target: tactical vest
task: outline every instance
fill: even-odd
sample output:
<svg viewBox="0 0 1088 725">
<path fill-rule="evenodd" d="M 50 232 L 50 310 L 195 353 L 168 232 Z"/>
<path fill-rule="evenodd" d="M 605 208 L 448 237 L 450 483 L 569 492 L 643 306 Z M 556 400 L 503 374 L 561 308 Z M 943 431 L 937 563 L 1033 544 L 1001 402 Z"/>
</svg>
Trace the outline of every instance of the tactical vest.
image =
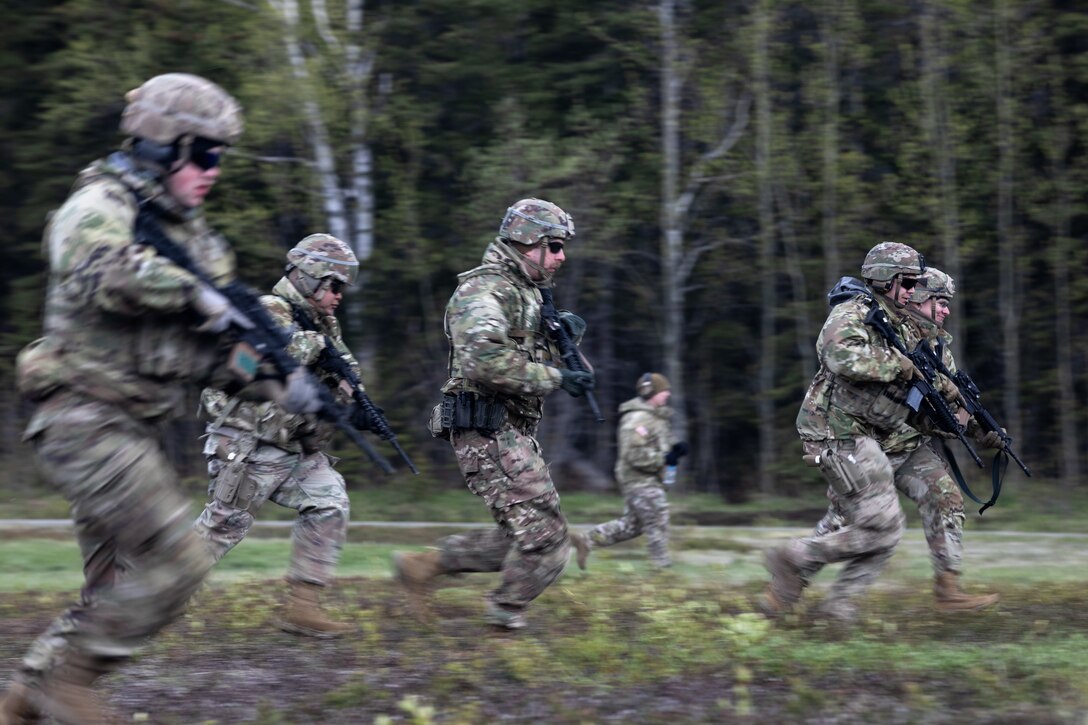
<svg viewBox="0 0 1088 725">
<path fill-rule="evenodd" d="M 489 275 L 501 277 L 520 295 L 515 318 L 508 321 L 510 326 L 505 332 L 518 353 L 531 363 L 549 362 L 557 357 L 541 328 L 541 296 L 538 290 L 505 266 L 498 263 L 486 263 L 459 275 L 459 287 L 472 278 Z M 448 363 L 449 378 L 442 388 L 443 394 L 472 393 L 501 403 L 511 415 L 522 420 L 536 422 L 542 417 L 543 397 L 510 395 L 496 391 L 486 385 L 464 378 L 455 357 L 455 346 L 448 319 L 444 319 L 444 329 L 450 348 Z"/>
<path fill-rule="evenodd" d="M 51 269 L 45 306 L 44 337 L 25 348 L 18 358 L 18 387 L 33 400 L 42 400 L 65 388 L 121 407 L 136 418 L 154 419 L 175 413 L 184 399 L 184 383 L 206 384 L 217 380 L 223 386 L 230 380 L 224 364 L 228 347 L 219 335 L 199 333 L 193 329 L 200 321 L 188 308 L 198 281 L 179 267 L 146 266 L 142 249 L 133 243 L 137 208 L 130 173 L 117 170 L 112 158 L 84 170 L 66 203 L 52 216 L 43 241 Z M 163 209 L 162 230 L 197 259 L 213 281 L 222 285 L 235 277 L 235 257 L 227 242 L 208 228 L 202 216 L 194 214 L 182 219 L 169 213 L 175 209 Z M 160 274 L 165 283 L 160 291 L 139 276 Z M 149 202 L 162 207 L 161 192 Z M 157 306 L 146 304 L 155 295 Z M 126 288 L 126 280 L 140 280 Z"/>
</svg>

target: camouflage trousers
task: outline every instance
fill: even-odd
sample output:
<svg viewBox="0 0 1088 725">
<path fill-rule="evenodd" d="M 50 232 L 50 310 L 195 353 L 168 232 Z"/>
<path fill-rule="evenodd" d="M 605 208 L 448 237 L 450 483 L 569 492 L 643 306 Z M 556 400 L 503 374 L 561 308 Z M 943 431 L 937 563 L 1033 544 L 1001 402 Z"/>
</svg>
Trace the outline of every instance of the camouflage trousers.
<svg viewBox="0 0 1088 725">
<path fill-rule="evenodd" d="M 913 451 L 888 455 L 895 472 L 895 487 L 917 505 L 935 574 L 939 575 L 945 572 L 961 573 L 965 516 L 963 498 L 958 486 L 950 475 L 944 461 L 933 449 L 929 443 Z M 843 525 L 844 519 L 833 499 L 824 517 L 816 526 L 815 535 L 833 532 Z"/>
<path fill-rule="evenodd" d="M 836 529 L 793 540 L 787 545 L 795 561 L 799 563 L 801 576 L 806 585 L 826 564 L 846 562 L 832 587 L 826 605 L 847 617 L 854 612 L 853 601 L 871 585 L 892 555 L 905 530 L 905 520 L 894 483 L 894 466 L 875 439 L 862 437 L 852 440 L 804 441 L 805 454 L 820 456 L 820 468 L 829 484 L 827 495 L 842 518 L 842 525 Z"/>
<path fill-rule="evenodd" d="M 603 547 L 629 540 L 643 534 L 646 535 L 648 552 L 652 563 L 659 567 L 668 567 L 671 563 L 668 547 L 668 534 L 669 508 L 665 490 L 656 485 L 634 487 L 625 491 L 625 505 L 623 515 L 619 518 L 600 524 L 589 531 L 588 536 L 594 547 Z"/>
<path fill-rule="evenodd" d="M 42 473 L 68 499 L 85 570 L 80 600 L 52 622 L 31 647 L 23 661 L 20 676 L 27 682 L 41 679 L 74 655 L 101 675 L 123 664 L 145 640 L 181 615 L 191 594 L 197 589 L 213 563 L 204 545 L 191 529 L 190 503 L 181 493 L 178 478 L 165 455 L 156 431 L 114 406 L 62 392 L 49 399 L 38 411 L 27 429 L 39 456 Z"/>
<path fill-rule="evenodd" d="M 257 445 L 250 435 L 230 436 L 211 434 L 205 447 L 210 477 L 209 501 L 192 527 L 206 543 L 215 561 L 219 560 L 245 537 L 254 522 L 256 513 L 267 500 L 299 512 L 292 533 L 292 552 L 287 574 L 287 580 L 324 585 L 333 580 L 347 532 L 350 506 L 344 479 L 333 467 L 333 462 L 323 451 L 305 455 L 289 452 L 272 445 Z"/>
<path fill-rule="evenodd" d="M 488 595 L 490 600 L 507 610 L 522 611 L 561 574 L 569 558 L 570 540 L 567 523 L 560 509 L 560 502 L 536 439 L 508 425 L 491 437 L 485 437 L 472 430 L 457 430 L 451 436 L 454 452 L 469 489 L 484 500 L 497 524 L 496 528 L 454 535 L 440 539 L 441 565 L 446 573 L 477 572 L 501 572 L 500 585 Z"/>
</svg>

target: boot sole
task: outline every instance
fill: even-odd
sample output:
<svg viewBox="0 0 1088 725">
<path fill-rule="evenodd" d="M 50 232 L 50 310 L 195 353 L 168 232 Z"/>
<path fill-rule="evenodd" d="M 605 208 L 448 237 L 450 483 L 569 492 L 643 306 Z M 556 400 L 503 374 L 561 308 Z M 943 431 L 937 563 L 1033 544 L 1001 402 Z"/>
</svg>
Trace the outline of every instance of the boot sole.
<svg viewBox="0 0 1088 725">
<path fill-rule="evenodd" d="M 350 629 L 342 632 L 333 632 L 314 629 L 291 623 L 284 620 L 277 620 L 274 625 L 283 631 L 293 634 L 301 635 L 319 639 L 333 639 L 343 637 L 351 631 Z"/>
</svg>

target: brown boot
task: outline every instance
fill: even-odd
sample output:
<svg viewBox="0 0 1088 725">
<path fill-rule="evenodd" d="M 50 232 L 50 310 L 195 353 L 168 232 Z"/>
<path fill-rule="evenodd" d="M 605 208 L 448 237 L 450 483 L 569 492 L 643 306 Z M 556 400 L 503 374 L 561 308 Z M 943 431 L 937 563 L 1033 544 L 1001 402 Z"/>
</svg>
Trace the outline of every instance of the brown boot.
<svg viewBox="0 0 1088 725">
<path fill-rule="evenodd" d="M 45 677 L 40 692 L 34 693 L 36 704 L 44 714 L 48 714 L 60 725 L 114 725 L 121 722 L 120 716 L 106 707 L 92 688 L 92 684 L 105 673 L 106 669 L 97 665 L 95 660 L 74 652 L 67 655 L 64 662 Z"/>
<path fill-rule="evenodd" d="M 800 598 L 805 585 L 798 564 L 794 561 L 787 544 L 767 550 L 765 557 L 765 565 L 772 578 L 766 589 L 759 606 L 765 615 L 772 617 L 780 616 L 790 611 Z"/>
<path fill-rule="evenodd" d="M 585 570 L 588 556 L 592 547 L 592 542 L 587 535 L 579 533 L 571 533 L 570 538 L 572 543 L 576 550 L 576 561 L 578 566 L 581 570 Z"/>
<path fill-rule="evenodd" d="M 0 701 L 0 725 L 30 725 L 41 722 L 41 715 L 39 710 L 32 704 L 30 688 L 20 682 L 15 682 Z"/>
<path fill-rule="evenodd" d="M 977 611 L 996 603 L 1000 598 L 998 594 L 970 595 L 960 590 L 957 572 L 946 571 L 937 575 L 935 582 L 935 608 L 942 612 L 954 612 Z"/>
<path fill-rule="evenodd" d="M 407 591 L 410 606 L 416 618 L 423 622 L 430 622 L 433 617 L 430 606 L 430 597 L 434 578 L 446 572 L 441 563 L 441 551 L 425 551 L 413 553 L 397 552 L 393 555 L 394 574 L 396 579 Z"/>
<path fill-rule="evenodd" d="M 322 608 L 320 601 L 320 592 L 323 587 L 312 583 L 288 581 L 289 589 L 284 614 L 277 624 L 283 631 L 319 638 L 334 638 L 353 630 L 351 625 L 330 620 Z"/>
</svg>

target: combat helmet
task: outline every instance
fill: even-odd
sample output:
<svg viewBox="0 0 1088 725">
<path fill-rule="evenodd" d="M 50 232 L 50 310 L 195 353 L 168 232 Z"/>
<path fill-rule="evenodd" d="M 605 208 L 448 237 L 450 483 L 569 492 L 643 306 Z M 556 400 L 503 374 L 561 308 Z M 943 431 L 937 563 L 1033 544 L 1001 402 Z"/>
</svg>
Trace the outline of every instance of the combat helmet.
<svg viewBox="0 0 1088 725">
<path fill-rule="evenodd" d="M 131 136 L 162 145 L 170 145 L 184 137 L 199 137 L 232 146 L 240 138 L 244 126 L 241 106 L 235 99 L 218 85 L 199 76 L 183 73 L 170 73 L 153 77 L 126 94 L 127 105 L 123 112 L 120 129 Z"/>
<path fill-rule="evenodd" d="M 912 291 L 910 302 L 920 304 L 934 297 L 951 300 L 955 293 L 955 284 L 953 278 L 939 269 L 930 267 Z"/>
<path fill-rule="evenodd" d="M 573 218 L 554 203 L 535 198 L 527 198 L 517 202 L 508 209 L 499 228 L 499 237 L 508 241 L 530 247 L 536 247 L 547 238 L 568 240 L 575 235 Z"/>
<path fill-rule="evenodd" d="M 872 248 L 867 254 L 861 267 L 862 276 L 879 288 L 886 289 L 897 275 L 920 276 L 926 271 L 924 257 L 909 245 L 893 242 L 881 242 Z"/>
<path fill-rule="evenodd" d="M 298 242 L 295 247 L 288 251 L 286 270 L 295 285 L 305 296 L 310 297 L 320 288 L 323 280 L 330 278 L 351 286 L 357 280 L 359 265 L 358 260 L 349 245 L 334 236 L 322 232 L 308 236 Z"/>
</svg>

